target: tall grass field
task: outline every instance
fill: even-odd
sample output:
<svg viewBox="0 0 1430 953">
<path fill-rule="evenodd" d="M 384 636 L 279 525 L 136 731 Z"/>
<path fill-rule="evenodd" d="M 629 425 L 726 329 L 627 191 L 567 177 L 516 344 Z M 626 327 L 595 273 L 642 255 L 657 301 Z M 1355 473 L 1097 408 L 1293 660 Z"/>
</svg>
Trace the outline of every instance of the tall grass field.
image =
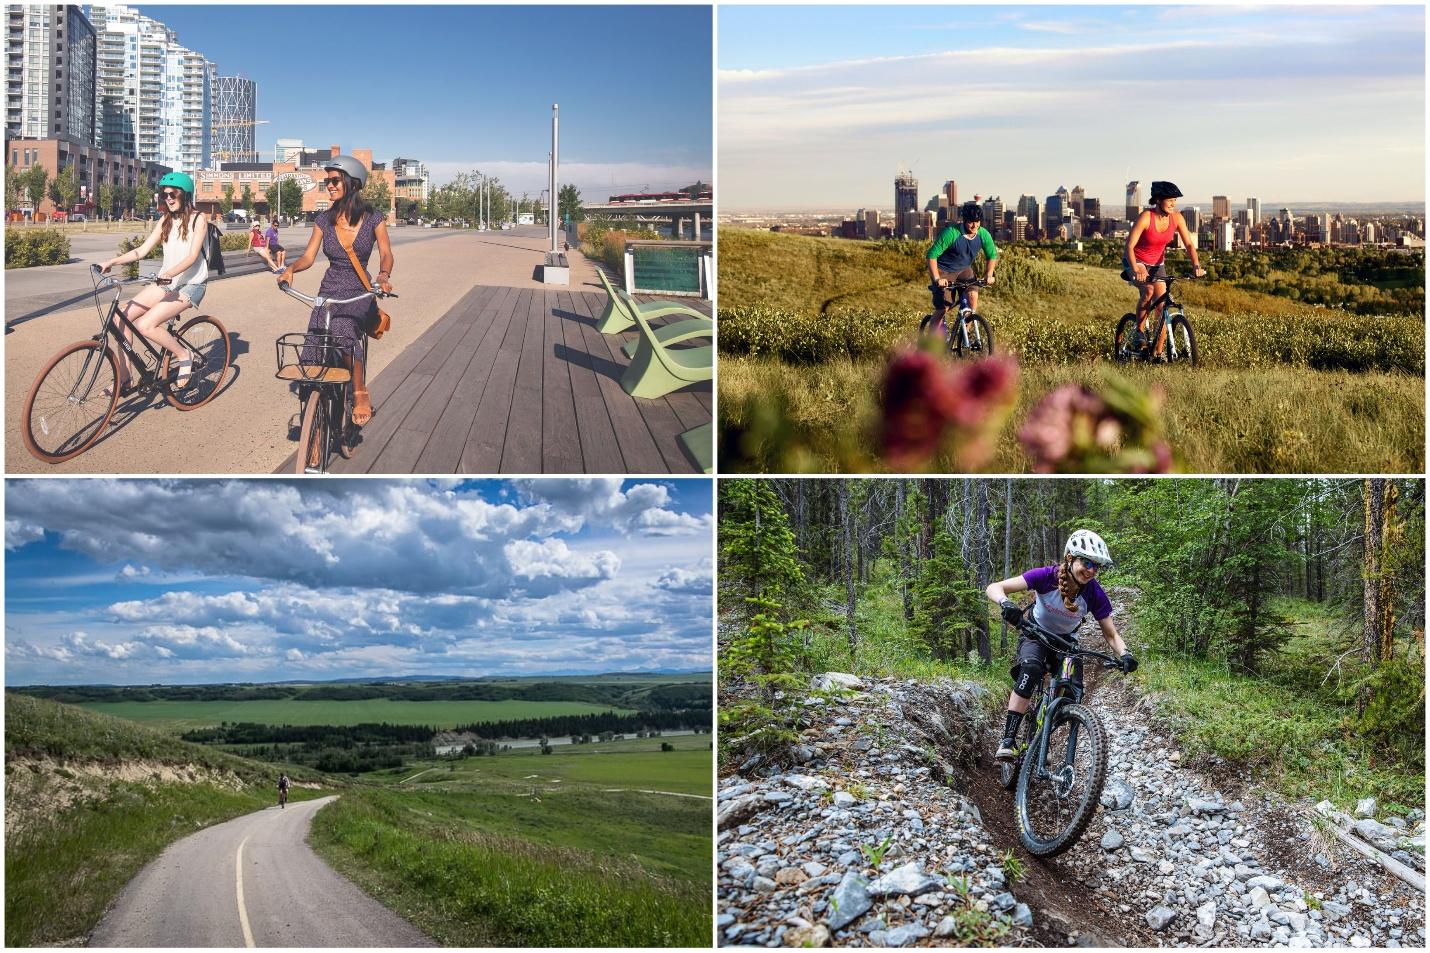
<svg viewBox="0 0 1430 953">
<path fill-rule="evenodd" d="M 1184 282 L 1175 287 L 1198 336 L 1199 367 L 1128 365 L 1118 370 L 1141 389 L 1165 394 L 1161 424 L 1183 472 L 1418 472 L 1424 467 L 1424 316 L 1357 315 L 1219 284 Z M 749 427 L 755 407 L 781 407 L 786 431 L 808 449 L 802 469 L 838 471 L 841 444 L 856 443 L 872 454 L 880 412 L 880 384 L 890 353 L 915 345 L 919 318 L 930 310 L 923 245 L 861 242 L 728 229 L 720 236 L 719 404 L 722 469 L 767 470 L 780 457 L 771 447 L 735 447 L 726 437 Z M 1111 357 L 1114 323 L 1135 305 L 1135 292 L 1113 269 L 1043 259 L 1025 249 L 1003 248 L 995 286 L 982 292 L 978 310 L 992 325 L 996 352 L 1017 357 L 1021 384 L 1016 408 L 1000 432 L 988 470 L 1021 473 L 1032 468 L 1016 436 L 1037 400 L 1064 383 L 1099 386 Z M 933 470 L 959 469 L 952 460 L 934 459 Z M 1168 263 L 1173 272 L 1187 267 L 1183 261 Z"/>
<path fill-rule="evenodd" d="M 314 822 L 313 844 L 331 864 L 447 946 L 706 946 L 710 943 L 711 741 L 709 735 L 629 740 L 608 745 L 507 753 L 497 757 L 414 765 L 404 779 L 389 771 L 322 811 Z"/>
<path fill-rule="evenodd" d="M 172 842 L 205 827 L 273 805 L 279 768 L 177 740 L 153 729 L 46 700 L 5 693 L 6 797 L 5 880 L 5 946 L 73 945 L 81 943 L 128 881 Z M 319 796 L 320 792 L 295 787 L 294 799 Z M 317 779 L 313 773 L 290 772 L 297 781 Z"/>
</svg>

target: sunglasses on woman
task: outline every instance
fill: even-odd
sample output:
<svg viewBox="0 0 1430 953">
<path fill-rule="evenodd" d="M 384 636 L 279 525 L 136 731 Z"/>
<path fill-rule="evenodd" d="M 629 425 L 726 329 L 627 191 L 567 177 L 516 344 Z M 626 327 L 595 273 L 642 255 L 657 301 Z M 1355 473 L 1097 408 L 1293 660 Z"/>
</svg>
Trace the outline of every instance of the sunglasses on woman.
<svg viewBox="0 0 1430 953">
<path fill-rule="evenodd" d="M 325 185 L 330 188 L 343 185 L 343 179 L 340 177 L 328 177 L 323 180 Z"/>
<path fill-rule="evenodd" d="M 1084 568 L 1090 572 L 1098 572 L 1102 568 L 1101 564 L 1089 559 L 1085 557 L 1078 557 Z"/>
<path fill-rule="evenodd" d="M 165 199 L 174 198 L 178 198 L 183 194 L 181 190 L 169 189 L 167 188 L 160 191 Z"/>
</svg>

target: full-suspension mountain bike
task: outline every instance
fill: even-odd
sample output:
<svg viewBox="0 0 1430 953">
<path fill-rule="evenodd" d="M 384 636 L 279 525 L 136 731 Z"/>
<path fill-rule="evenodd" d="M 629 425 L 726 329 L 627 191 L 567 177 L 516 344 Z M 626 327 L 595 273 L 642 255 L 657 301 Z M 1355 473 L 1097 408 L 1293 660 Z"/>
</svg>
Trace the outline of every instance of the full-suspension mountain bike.
<svg viewBox="0 0 1430 953">
<path fill-rule="evenodd" d="M 161 395 L 178 410 L 188 411 L 206 404 L 221 389 L 230 361 L 230 342 L 226 329 L 214 318 L 199 314 L 181 323 L 177 316 L 168 323 L 169 332 L 194 355 L 190 375 L 179 380 L 173 355 L 148 341 L 118 305 L 123 286 L 159 282 L 152 276 L 124 279 L 102 274 L 97 265 L 90 265 L 96 308 L 101 314 L 100 330 L 93 338 L 68 345 L 48 361 L 29 389 L 22 413 L 22 435 L 27 450 L 40 461 L 57 464 L 84 452 L 102 436 L 121 397 Z M 118 361 L 126 359 L 136 372 L 121 392 Z M 107 312 L 100 311 L 100 291 L 116 289 Z M 147 353 L 142 356 L 131 342 L 137 342 Z"/>
<path fill-rule="evenodd" d="M 325 474 L 333 450 L 347 460 L 354 453 L 358 427 L 351 422 L 354 395 L 352 383 L 354 360 L 361 360 L 366 367 L 367 349 L 366 335 L 359 343 L 356 354 L 336 336 L 329 332 L 332 306 L 398 295 L 374 289 L 346 299 L 307 295 L 280 281 L 279 288 L 291 296 L 323 311 L 324 320 L 322 332 L 294 332 L 283 334 L 276 340 L 277 378 L 298 384 L 301 420 L 295 470 L 299 474 Z"/>
<path fill-rule="evenodd" d="M 1109 743 L 1106 731 L 1097 712 L 1082 703 L 1082 689 L 1075 684 L 1074 663 L 1081 658 L 1101 659 L 1104 668 L 1122 670 L 1122 664 L 1113 656 L 1079 648 L 1075 633 L 1063 636 L 1050 632 L 1026 617 L 1019 627 L 1022 633 L 1052 651 L 1054 664 L 1044 678 L 1041 697 L 1036 697 L 1021 722 L 1017 737 L 1017 758 L 999 765 L 1004 789 L 1015 788 L 1015 817 L 1022 845 L 1032 854 L 1045 857 L 1056 856 L 1071 848 L 1083 834 L 1096 811 L 1106 779 Z"/>
<path fill-rule="evenodd" d="M 1181 280 L 1194 280 L 1194 274 L 1166 275 L 1166 291 L 1149 305 L 1146 336 L 1140 343 L 1136 341 L 1137 321 L 1135 314 L 1125 314 L 1118 321 L 1114 335 L 1114 360 L 1120 364 L 1138 360 L 1197 365 L 1198 357 L 1195 334 L 1182 306 L 1173 296 L 1174 282 Z"/>
<path fill-rule="evenodd" d="M 984 287 L 986 283 L 982 279 L 954 280 L 945 290 L 957 301 L 957 308 L 948 308 L 941 326 L 937 322 L 934 314 L 925 315 L 920 324 L 920 335 L 938 334 L 945 340 L 948 351 L 958 357 L 981 358 L 993 354 L 993 336 L 987 321 L 971 308 L 968 293 L 968 289 Z"/>
</svg>

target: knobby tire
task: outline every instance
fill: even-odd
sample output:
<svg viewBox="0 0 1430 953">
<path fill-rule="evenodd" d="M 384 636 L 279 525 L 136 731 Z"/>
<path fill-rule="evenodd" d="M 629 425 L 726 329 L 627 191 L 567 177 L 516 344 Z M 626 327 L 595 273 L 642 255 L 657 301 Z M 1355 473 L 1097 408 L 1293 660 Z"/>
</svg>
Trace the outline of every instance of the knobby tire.
<svg viewBox="0 0 1430 953">
<path fill-rule="evenodd" d="M 1172 361 L 1171 351 L 1172 343 L 1176 342 L 1180 353 L 1176 357 L 1176 363 L 1187 363 L 1195 367 L 1198 362 L 1198 357 L 1195 336 L 1189 321 L 1182 315 L 1178 315 L 1171 318 L 1169 331 L 1167 348 L 1168 360 Z"/>
<path fill-rule="evenodd" d="M 961 326 L 950 330 L 949 342 L 952 353 L 959 357 L 987 357 L 993 354 L 993 336 L 987 321 L 980 315 L 975 313 L 962 317 L 957 323 Z M 968 348 L 964 348 L 964 337 L 965 333 L 969 339 Z"/>
<path fill-rule="evenodd" d="M 1126 314 L 1119 320 L 1115 330 L 1114 337 L 1113 357 L 1116 363 L 1127 363 L 1132 360 L 1133 354 L 1130 343 L 1135 332 L 1137 322 L 1135 315 Z"/>
<path fill-rule="evenodd" d="M 1070 726 L 1077 725 L 1077 766 L 1074 785 L 1065 796 L 1059 798 L 1053 778 L 1035 778 L 1037 760 L 1030 750 L 1023 760 L 1015 796 L 1015 819 L 1023 847 L 1036 856 L 1049 857 L 1061 854 L 1073 846 L 1085 831 L 1096 811 L 1106 779 L 1109 743 L 1104 726 L 1094 711 L 1081 704 L 1064 704 L 1057 709 L 1048 739 L 1048 749 L 1043 760 L 1050 774 L 1056 774 L 1064 765 Z"/>
<path fill-rule="evenodd" d="M 68 460 L 86 451 L 105 431 L 119 400 L 118 372 L 114 353 L 103 342 L 85 341 L 71 344 L 54 356 L 36 378 L 27 395 L 22 413 L 23 419 L 22 435 L 26 448 L 36 459 L 53 464 Z M 88 380 L 94 378 L 84 394 L 71 401 L 70 392 Z"/>
</svg>

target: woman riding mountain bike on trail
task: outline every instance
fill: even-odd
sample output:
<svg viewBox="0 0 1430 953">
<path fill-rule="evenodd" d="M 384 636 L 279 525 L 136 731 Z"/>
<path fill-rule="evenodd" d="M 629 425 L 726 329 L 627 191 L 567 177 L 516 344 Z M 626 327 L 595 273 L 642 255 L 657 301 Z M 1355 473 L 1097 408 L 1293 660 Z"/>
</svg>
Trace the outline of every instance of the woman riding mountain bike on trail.
<svg viewBox="0 0 1430 953">
<path fill-rule="evenodd" d="M 175 357 L 175 385 L 181 387 L 188 382 L 195 357 L 169 333 L 166 324 L 185 310 L 199 305 L 205 293 L 209 271 L 203 248 L 209 217 L 193 208 L 194 182 L 186 173 L 170 172 L 159 181 L 162 215 L 144 242 L 139 247 L 100 264 L 100 272 L 107 274 L 113 265 L 142 261 L 158 244 L 163 248 L 163 259 L 155 284 L 147 285 L 125 306 L 124 313 L 146 339 L 170 352 Z M 119 358 L 119 386 L 121 395 L 129 390 L 131 379 L 139 373 L 122 353 Z M 126 340 L 131 339 L 125 327 Z"/>
<path fill-rule="evenodd" d="M 980 252 L 986 257 L 984 285 L 993 285 L 998 252 L 991 235 L 982 225 L 982 210 L 975 201 L 962 204 L 960 212 L 961 229 L 951 223 L 942 229 L 926 254 L 931 279 L 930 288 L 934 313 L 929 329 L 943 335 L 945 312 L 951 306 L 946 289 L 956 281 L 968 281 L 974 278 L 973 266 Z M 977 311 L 978 295 L 976 288 L 970 287 L 967 291 L 970 310 Z"/>
<path fill-rule="evenodd" d="M 1165 252 L 1172 239 L 1179 237 L 1187 250 L 1193 266 L 1195 277 L 1202 277 L 1207 273 L 1199 264 L 1197 247 L 1180 212 L 1176 211 L 1176 201 L 1183 194 L 1173 182 L 1153 181 L 1151 188 L 1151 207 L 1142 211 L 1133 226 L 1125 248 L 1123 278 L 1138 289 L 1140 296 L 1136 311 L 1137 322 L 1132 344 L 1133 352 L 1140 352 L 1148 342 L 1145 338 L 1151 305 L 1166 292 Z M 1153 354 L 1162 353 L 1165 325 L 1152 349 Z"/>
<path fill-rule="evenodd" d="M 375 210 L 360 195 L 369 173 L 359 160 L 347 155 L 337 155 L 324 162 L 324 185 L 332 205 L 318 215 L 303 254 L 278 276 L 277 282 L 291 284 L 295 274 L 314 265 L 320 246 L 329 261 L 319 289 L 319 297 L 338 299 L 355 297 L 372 288 L 365 270 L 374 246 L 380 253 L 380 270 L 374 283 L 384 292 L 392 292 L 390 278 L 394 262 L 383 211 Z M 377 306 L 374 298 L 350 304 L 333 304 L 329 333 L 343 341 L 343 349 L 351 358 L 353 395 L 352 423 L 359 427 L 371 420 L 372 410 L 361 356 L 364 325 Z M 316 306 L 310 314 L 309 332 L 324 332 L 324 310 Z M 318 355 L 305 355 L 304 362 L 319 363 Z"/>
<path fill-rule="evenodd" d="M 1099 623 L 1103 635 L 1119 657 L 1122 671 L 1134 672 L 1138 663 L 1111 622 L 1112 604 L 1095 577 L 1103 567 L 1113 563 L 1103 538 L 1089 530 L 1077 530 L 1068 539 L 1062 564 L 1032 569 L 1020 575 L 989 584 L 984 593 L 1001 608 L 1003 619 L 1016 626 L 1023 620 L 1023 611 L 1008 595 L 1030 589 L 1034 592 L 1033 621 L 1042 628 L 1059 636 L 1075 634 L 1084 615 L 1090 612 Z M 1032 698 L 1039 692 L 1048 664 L 1049 649 L 1036 640 L 1020 635 L 1015 664 L 1010 671 L 1014 684 L 1009 696 L 1004 733 L 994 759 L 1007 762 L 1017 757 L 1016 743 L 1018 728 Z M 1082 689 L 1081 659 L 1074 663 L 1072 679 L 1079 696 Z"/>
</svg>

